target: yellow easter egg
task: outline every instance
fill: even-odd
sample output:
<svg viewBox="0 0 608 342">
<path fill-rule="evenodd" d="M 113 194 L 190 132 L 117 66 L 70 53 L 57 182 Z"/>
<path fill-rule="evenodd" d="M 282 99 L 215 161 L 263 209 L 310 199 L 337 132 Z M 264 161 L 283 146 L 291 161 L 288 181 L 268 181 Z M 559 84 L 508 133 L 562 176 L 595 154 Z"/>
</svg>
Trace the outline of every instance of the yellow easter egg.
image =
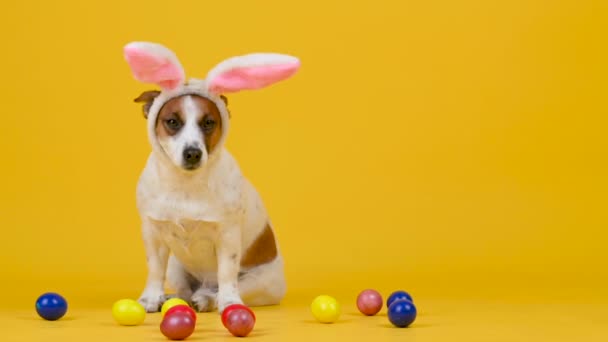
<svg viewBox="0 0 608 342">
<path fill-rule="evenodd" d="M 341 313 L 341 309 L 340 305 L 335 298 L 325 295 L 321 295 L 316 297 L 311 304 L 311 311 L 313 315 L 319 322 L 326 323 L 333 323 L 337 321 Z"/>
<path fill-rule="evenodd" d="M 189 305 L 185 300 L 175 297 L 177 298 L 172 298 L 168 300 L 162 305 L 161 310 L 162 315 L 164 318 L 165 313 L 171 308 L 178 305 L 184 305 L 189 306 Z"/>
<path fill-rule="evenodd" d="M 112 313 L 113 317 L 118 324 L 128 326 L 133 326 L 142 324 L 145 320 L 146 312 L 144 308 L 141 304 L 134 300 L 128 299 L 122 299 L 115 302 L 112 308 Z"/>
</svg>

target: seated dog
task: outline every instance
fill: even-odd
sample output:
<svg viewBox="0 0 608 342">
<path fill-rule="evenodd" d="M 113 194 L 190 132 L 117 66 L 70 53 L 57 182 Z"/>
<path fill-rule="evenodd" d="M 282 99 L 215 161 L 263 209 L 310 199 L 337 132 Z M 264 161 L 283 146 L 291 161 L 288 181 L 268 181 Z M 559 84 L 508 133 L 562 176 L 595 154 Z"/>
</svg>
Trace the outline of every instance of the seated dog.
<svg viewBox="0 0 608 342">
<path fill-rule="evenodd" d="M 147 131 L 152 150 L 137 185 L 137 205 L 142 221 L 142 230 L 147 259 L 148 275 L 146 285 L 139 300 L 148 312 L 158 312 L 165 299 L 164 287 L 166 279 L 179 298 L 189 301 L 197 311 L 223 310 L 230 304 L 243 304 L 251 306 L 275 305 L 281 301 L 286 291 L 282 257 L 273 228 L 261 198 L 254 187 L 242 174 L 236 161 L 224 146 L 229 127 L 229 114 L 225 94 L 263 88 L 295 75 L 301 64 L 297 58 L 283 54 L 259 53 L 234 57 L 221 62 L 208 73 L 206 79 L 185 79 L 185 73 L 176 55 L 167 48 L 159 44 L 147 42 L 131 42 L 124 47 L 125 58 L 136 80 L 149 84 L 154 84 L 161 89 L 143 92 L 135 101 L 143 104 L 144 115 L 147 120 Z"/>
</svg>

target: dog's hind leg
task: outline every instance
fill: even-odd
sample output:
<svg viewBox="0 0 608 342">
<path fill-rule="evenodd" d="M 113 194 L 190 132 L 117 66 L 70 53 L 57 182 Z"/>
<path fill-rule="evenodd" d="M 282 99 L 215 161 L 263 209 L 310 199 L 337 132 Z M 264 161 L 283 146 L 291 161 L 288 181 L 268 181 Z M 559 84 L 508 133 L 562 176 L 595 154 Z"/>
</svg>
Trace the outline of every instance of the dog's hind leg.
<svg viewBox="0 0 608 342">
<path fill-rule="evenodd" d="M 247 271 L 240 273 L 238 286 L 239 288 L 239 293 L 245 305 L 254 307 L 259 306 L 278 305 L 285 295 L 286 291 L 286 284 L 284 276 L 283 261 L 281 257 L 278 257 L 271 262 L 257 266 Z"/>
<path fill-rule="evenodd" d="M 214 310 L 217 306 L 217 293 L 218 291 L 217 284 L 213 285 L 209 284 L 203 281 L 195 291 L 191 299 L 194 308 L 199 312 L 210 312 Z"/>
</svg>

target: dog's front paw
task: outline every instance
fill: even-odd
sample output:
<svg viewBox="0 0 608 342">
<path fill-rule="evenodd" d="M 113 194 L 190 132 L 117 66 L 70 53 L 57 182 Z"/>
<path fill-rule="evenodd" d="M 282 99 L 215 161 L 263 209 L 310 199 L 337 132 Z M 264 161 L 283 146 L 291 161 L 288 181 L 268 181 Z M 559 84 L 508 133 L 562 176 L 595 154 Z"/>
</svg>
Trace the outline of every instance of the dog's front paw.
<svg viewBox="0 0 608 342">
<path fill-rule="evenodd" d="M 217 299 L 218 311 L 221 315 L 225 309 L 226 308 L 231 305 L 236 304 L 243 304 L 243 302 L 238 293 L 223 294 L 219 293 Z"/>
<path fill-rule="evenodd" d="M 150 313 L 159 312 L 161 309 L 162 305 L 166 300 L 165 296 L 162 292 L 160 293 L 144 293 L 137 301 L 145 308 L 146 312 Z"/>
</svg>

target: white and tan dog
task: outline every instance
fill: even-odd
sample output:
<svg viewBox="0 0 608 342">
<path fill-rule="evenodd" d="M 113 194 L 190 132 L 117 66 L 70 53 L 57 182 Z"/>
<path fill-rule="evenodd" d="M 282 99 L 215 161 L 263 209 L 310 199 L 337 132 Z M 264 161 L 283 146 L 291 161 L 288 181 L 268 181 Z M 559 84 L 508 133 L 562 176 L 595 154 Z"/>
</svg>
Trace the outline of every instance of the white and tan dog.
<svg viewBox="0 0 608 342">
<path fill-rule="evenodd" d="M 150 312 L 158 312 L 166 297 L 164 289 L 166 279 L 179 298 L 189 301 L 199 311 L 224 310 L 228 305 L 237 303 L 252 306 L 276 305 L 281 301 L 286 291 L 282 258 L 269 217 L 257 191 L 242 174 L 237 163 L 224 146 L 229 126 L 229 114 L 224 94 L 262 88 L 290 77 L 299 69 L 300 63 L 296 57 L 279 54 L 252 54 L 231 58 L 219 64 L 208 73 L 206 79 L 185 79 L 183 68 L 174 53 L 162 45 L 148 42 L 134 42 L 125 45 L 124 54 L 134 76 L 139 81 L 158 85 L 160 90 L 143 92 L 135 101 L 144 103 L 144 114 L 147 119 L 148 135 L 152 150 L 137 186 L 137 206 L 142 220 L 143 238 L 147 257 L 148 275 L 146 286 L 138 301 Z"/>
</svg>

